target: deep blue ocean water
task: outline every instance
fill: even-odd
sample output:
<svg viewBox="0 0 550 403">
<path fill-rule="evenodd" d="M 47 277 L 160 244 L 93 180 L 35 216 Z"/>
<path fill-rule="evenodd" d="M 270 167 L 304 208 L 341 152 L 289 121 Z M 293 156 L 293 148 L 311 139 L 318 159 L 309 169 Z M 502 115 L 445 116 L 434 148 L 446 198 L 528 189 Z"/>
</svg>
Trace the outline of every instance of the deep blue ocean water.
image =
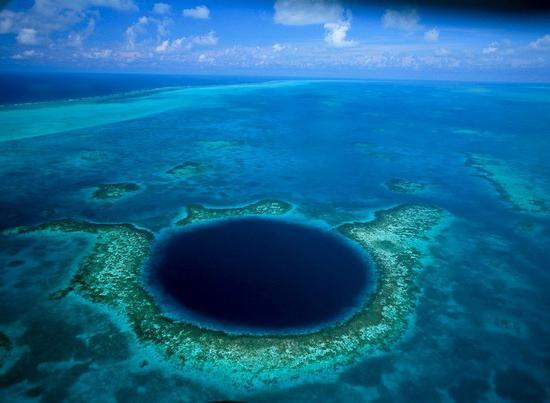
<svg viewBox="0 0 550 403">
<path fill-rule="evenodd" d="M 549 201 L 550 95 L 549 85 L 386 81 L 303 81 L 228 87 L 214 78 L 194 84 L 223 84 L 204 93 L 200 91 L 166 96 L 161 108 L 144 95 L 132 95 L 127 114 L 117 115 L 106 124 L 79 122 L 77 129 L 17 139 L 17 129 L 31 112 L 28 106 L 10 106 L 0 111 L 0 127 L 11 128 L 0 145 L 0 228 L 7 228 L 65 218 L 105 222 L 133 223 L 160 234 L 185 214 L 184 207 L 192 202 L 216 207 L 240 205 L 267 198 L 279 198 L 295 204 L 294 219 L 325 230 L 343 222 L 372 219 L 375 211 L 406 203 L 422 203 L 439 206 L 452 214 L 452 222 L 432 245 L 416 284 L 421 292 L 406 335 L 390 348 L 369 356 L 329 380 L 246 396 L 250 401 L 458 401 L 546 401 L 550 395 L 550 272 L 550 222 L 547 213 L 520 210 L 500 196 L 497 188 L 466 163 L 468 155 L 479 154 L 493 158 L 516 173 L 506 184 L 530 194 L 516 182 L 532 184 Z M 203 401 L 227 398 L 230 391 L 209 390 L 164 362 L 151 350 L 137 343 L 132 333 L 106 310 L 71 296 L 59 301 L 47 300 L 50 293 L 64 287 L 91 244 L 88 236 L 3 237 L 0 241 L 0 329 L 15 345 L 0 371 L 0 400 L 15 401 L 39 397 L 46 401 L 74 400 L 129 401 Z M 97 95 L 173 86 L 165 77 L 131 78 L 123 86 L 115 78 L 74 76 L 62 78 L 65 84 L 39 86 L 41 76 L 35 76 L 32 90 L 2 97 L 5 104 L 52 100 L 45 119 L 62 119 L 70 106 L 60 99 L 95 96 L 93 103 L 79 105 L 79 112 L 110 113 L 112 106 Z M 119 200 L 104 202 L 91 198 L 97 184 L 129 181 L 139 184 L 141 190 Z M 416 193 L 393 193 L 385 184 L 394 177 L 426 183 L 426 190 Z M 202 164 L 206 169 L 182 179 L 166 173 L 175 166 L 190 161 Z M 155 105 L 155 113 L 134 113 L 134 108 Z M 43 122 L 34 118 L 32 132 Z M 94 83 L 104 81 L 104 93 Z M 29 84 L 13 82 L 16 89 Z"/>
<path fill-rule="evenodd" d="M 158 257 L 150 270 L 151 283 L 173 300 L 172 306 L 202 317 L 198 324 L 210 319 L 214 329 L 247 329 L 252 332 L 285 333 L 314 328 L 350 316 L 373 284 L 373 275 L 365 257 L 361 256 L 345 238 L 312 228 L 280 220 L 249 218 L 242 218 L 176 233 L 168 238 L 156 253 Z"/>
<path fill-rule="evenodd" d="M 128 74 L 60 73 L 5 73 L 0 76 L 0 105 L 4 105 L 72 99 L 103 96 L 172 87 L 193 86 L 265 81 L 265 78 L 248 78 L 225 76 L 196 76 Z"/>
</svg>

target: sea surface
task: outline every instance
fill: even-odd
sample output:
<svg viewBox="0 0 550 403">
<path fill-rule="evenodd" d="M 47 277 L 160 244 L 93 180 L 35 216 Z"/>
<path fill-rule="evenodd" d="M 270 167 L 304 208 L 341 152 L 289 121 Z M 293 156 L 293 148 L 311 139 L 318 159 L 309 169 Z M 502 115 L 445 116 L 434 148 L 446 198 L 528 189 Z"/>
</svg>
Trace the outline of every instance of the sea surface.
<svg viewBox="0 0 550 403">
<path fill-rule="evenodd" d="M 0 105 L 0 230 L 64 219 L 106 223 L 131 223 L 162 236 L 191 204 L 219 207 L 240 206 L 267 198 L 291 202 L 301 221 L 324 231 L 345 222 L 373 220 L 374 212 L 409 203 L 441 207 L 453 219 L 432 244 L 415 284 L 421 290 L 406 332 L 392 347 L 369 354 L 344 370 L 312 383 L 258 391 L 239 398 L 249 401 L 313 402 L 335 401 L 426 402 L 544 402 L 550 394 L 550 85 L 445 82 L 302 80 L 113 75 L 3 75 Z M 47 296 L 66 286 L 91 245 L 89 235 L 37 234 L 24 237 L 0 235 L 0 363 L 0 401 L 100 401 L 104 402 L 207 401 L 235 398 L 231 391 L 210 388 L 164 360 L 152 347 L 140 344 L 128 326 L 108 309 L 73 295 L 52 302 Z M 133 183 L 140 188 L 119 198 L 104 199 L 93 197 L 100 184 Z M 421 185 L 403 190 L 391 185 L 399 181 Z"/>
</svg>

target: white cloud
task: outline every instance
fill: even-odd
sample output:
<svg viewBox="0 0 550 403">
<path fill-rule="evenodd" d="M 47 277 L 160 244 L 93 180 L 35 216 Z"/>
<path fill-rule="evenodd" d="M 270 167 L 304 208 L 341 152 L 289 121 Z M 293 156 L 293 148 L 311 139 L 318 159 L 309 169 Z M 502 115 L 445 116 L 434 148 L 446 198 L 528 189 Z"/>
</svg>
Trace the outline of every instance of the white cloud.
<svg viewBox="0 0 550 403">
<path fill-rule="evenodd" d="M 110 8 L 119 11 L 137 11 L 138 9 L 137 5 L 135 4 L 133 0 L 35 0 L 36 2 L 41 1 L 45 3 L 71 4 L 75 6 L 80 5 L 81 9 L 92 7 L 99 7 Z"/>
<path fill-rule="evenodd" d="M 278 43 L 275 43 L 272 47 L 273 51 L 276 52 L 280 52 L 284 50 L 285 48 L 285 46 Z"/>
<path fill-rule="evenodd" d="M 436 49 L 434 53 L 437 56 L 446 56 L 450 54 L 451 53 L 449 49 L 445 48 L 438 48 L 440 49 Z"/>
<path fill-rule="evenodd" d="M 126 45 L 128 49 L 134 49 L 138 43 L 144 42 L 159 41 L 163 38 L 167 37 L 169 33 L 168 30 L 168 26 L 173 23 L 173 20 L 169 18 L 163 18 L 159 19 L 154 17 L 142 16 L 133 24 L 128 27 L 125 32 L 126 38 Z"/>
<path fill-rule="evenodd" d="M 8 33 L 15 34 L 18 42 L 29 44 L 40 38 L 40 42 L 51 42 L 50 34 L 56 32 L 65 32 L 99 14 L 98 8 L 107 8 L 119 11 L 132 11 L 138 9 L 132 0 L 34 0 L 32 7 L 23 11 L 16 11 L 4 10 L 0 11 L 0 33 Z M 62 38 L 64 44 L 66 37 Z"/>
<path fill-rule="evenodd" d="M 2 10 L 4 11 L 0 11 L 0 33 L 7 33 L 12 32 L 12 29 L 15 24 L 15 20 L 18 13 L 13 12 L 8 10 Z"/>
<path fill-rule="evenodd" d="M 439 39 L 440 32 L 438 28 L 436 27 L 433 28 L 429 30 L 424 33 L 424 39 L 429 42 L 437 42 Z"/>
<path fill-rule="evenodd" d="M 160 15 L 169 14 L 171 11 L 171 5 L 164 3 L 155 3 L 153 7 L 153 12 Z"/>
<path fill-rule="evenodd" d="M 70 46 L 77 47 L 81 47 L 84 41 L 88 39 L 93 33 L 95 29 L 95 20 L 91 17 L 85 29 L 81 31 L 74 31 L 70 32 L 67 38 L 67 42 Z"/>
<path fill-rule="evenodd" d="M 409 33 L 420 31 L 425 29 L 424 25 L 420 24 L 420 17 L 415 9 L 397 11 L 388 9 L 382 17 L 382 25 L 384 28 L 400 30 Z M 425 31 L 423 36 L 425 41 L 430 42 L 436 42 L 439 40 L 440 30 L 436 27 L 434 27 Z"/>
<path fill-rule="evenodd" d="M 485 47 L 482 49 L 482 53 L 486 55 L 501 53 L 511 46 L 510 42 L 506 40 L 502 41 L 494 41 L 490 43 Z"/>
<path fill-rule="evenodd" d="M 504 40 L 496 41 L 492 42 L 482 49 L 482 54 L 487 55 L 499 55 L 499 57 L 512 55 L 516 53 L 516 49 L 512 46 L 512 42 L 507 39 L 502 39 Z"/>
<path fill-rule="evenodd" d="M 127 47 L 132 50 L 136 45 L 137 40 L 138 36 L 146 32 L 145 26 L 149 23 L 148 17 L 142 15 L 137 22 L 129 26 L 126 30 L 125 35 L 126 35 Z"/>
<path fill-rule="evenodd" d="M 210 17 L 210 11 L 208 7 L 204 5 L 200 5 L 193 8 L 188 9 L 184 9 L 182 13 L 184 17 L 187 17 L 197 19 L 209 19 Z"/>
<path fill-rule="evenodd" d="M 482 53 L 485 54 L 490 54 L 497 53 L 499 49 L 499 45 L 498 42 L 493 42 L 486 47 L 482 49 Z"/>
<path fill-rule="evenodd" d="M 98 49 L 95 50 L 86 52 L 82 52 L 79 54 L 86 58 L 91 59 L 106 59 L 110 58 L 113 54 L 113 50 L 111 49 L 101 49 L 97 50 Z"/>
<path fill-rule="evenodd" d="M 274 22 L 283 25 L 318 25 L 340 21 L 344 13 L 344 9 L 340 4 L 333 1 L 323 0 L 277 0 L 274 5 L 275 14 L 274 17 Z"/>
<path fill-rule="evenodd" d="M 161 37 L 165 37 L 169 34 L 168 27 L 170 25 L 173 23 L 173 20 L 169 18 L 162 18 L 164 19 L 152 21 L 157 24 L 156 25 L 156 31 L 158 36 Z"/>
<path fill-rule="evenodd" d="M 52 14 L 60 10 L 65 10 L 84 11 L 90 8 L 98 8 L 100 7 L 113 9 L 119 11 L 136 11 L 138 8 L 133 0 L 35 0 L 32 9 L 30 9 L 45 14 Z"/>
<path fill-rule="evenodd" d="M 26 45 L 33 45 L 38 43 L 37 32 L 35 29 L 31 28 L 22 28 L 17 35 L 16 39 L 18 43 Z"/>
<path fill-rule="evenodd" d="M 539 50 L 549 50 L 550 48 L 550 34 L 547 34 L 537 39 L 529 44 L 529 48 Z"/>
<path fill-rule="evenodd" d="M 274 22 L 278 24 L 292 26 L 317 25 L 322 25 L 325 30 L 325 43 L 330 46 L 340 48 L 354 46 L 358 42 L 347 39 L 347 34 L 351 27 L 351 12 L 343 8 L 341 4 L 335 1 L 327 0 L 277 0 L 274 5 Z"/>
<path fill-rule="evenodd" d="M 170 41 L 168 40 L 164 40 L 155 48 L 155 52 L 160 53 L 166 52 L 170 46 Z"/>
<path fill-rule="evenodd" d="M 36 50 L 27 50 L 20 53 L 16 54 L 12 56 L 12 59 L 19 60 L 29 59 L 34 58 L 42 57 L 43 53 L 35 51 Z"/>
<path fill-rule="evenodd" d="M 205 54 L 200 54 L 197 60 L 198 60 L 199 63 L 213 63 L 215 62 L 215 58 L 210 56 L 208 56 Z"/>
<path fill-rule="evenodd" d="M 382 24 L 384 28 L 396 29 L 408 32 L 412 32 L 422 30 L 423 26 L 419 24 L 420 18 L 415 9 L 411 10 L 400 11 L 394 10 L 386 10 L 386 11 L 382 18 Z"/>
<path fill-rule="evenodd" d="M 157 45 L 154 49 L 156 53 L 163 53 L 174 52 L 180 50 L 189 50 L 196 46 L 212 46 L 217 44 L 219 40 L 214 31 L 210 31 L 208 34 L 204 35 L 188 37 L 182 37 L 172 40 L 164 40 Z"/>
<path fill-rule="evenodd" d="M 139 58 L 143 56 L 141 52 L 137 51 L 122 51 L 118 53 L 118 56 L 123 60 L 128 61 L 132 61 Z"/>
<path fill-rule="evenodd" d="M 216 35 L 214 31 L 210 31 L 208 34 L 200 36 L 193 37 L 192 42 L 195 44 L 200 45 L 204 45 L 208 46 L 211 45 L 215 45 L 217 44 L 219 39 Z"/>
<path fill-rule="evenodd" d="M 351 27 L 351 23 L 348 21 L 339 21 L 341 22 L 329 23 L 323 24 L 326 31 L 325 36 L 325 42 L 331 46 L 339 48 L 352 46 L 356 45 L 356 41 L 346 39 L 347 33 Z"/>
</svg>

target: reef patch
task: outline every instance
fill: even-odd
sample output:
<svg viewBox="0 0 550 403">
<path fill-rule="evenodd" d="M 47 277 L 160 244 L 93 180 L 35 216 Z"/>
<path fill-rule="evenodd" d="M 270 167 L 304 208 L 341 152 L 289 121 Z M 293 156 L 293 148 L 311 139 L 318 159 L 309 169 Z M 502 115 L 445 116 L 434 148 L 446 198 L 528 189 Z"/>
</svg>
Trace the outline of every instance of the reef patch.
<svg viewBox="0 0 550 403">
<path fill-rule="evenodd" d="M 101 184 L 96 186 L 96 189 L 91 196 L 95 199 L 106 200 L 111 200 L 120 198 L 137 191 L 140 190 L 140 186 L 134 183 L 128 182 L 121 183 Z"/>
<path fill-rule="evenodd" d="M 388 189 L 394 192 L 401 193 L 415 193 L 420 192 L 426 189 L 426 184 L 422 183 L 400 178 L 393 178 L 388 181 L 385 184 Z"/>
<path fill-rule="evenodd" d="M 185 178 L 197 175 L 205 171 L 207 167 L 203 163 L 195 161 L 187 161 L 177 165 L 166 171 L 166 173 L 173 176 L 177 178 Z"/>
<path fill-rule="evenodd" d="M 280 215 L 288 213 L 292 209 L 292 205 L 286 202 L 278 200 L 264 200 L 241 207 L 223 208 L 209 208 L 199 205 L 191 205 L 187 207 L 187 213 L 186 217 L 176 222 L 177 225 L 185 225 L 198 222 L 222 219 L 230 217 L 262 216 L 271 215 Z"/>
<path fill-rule="evenodd" d="M 492 184 L 503 200 L 509 203 L 518 210 L 530 213 L 548 215 L 550 214 L 550 183 L 544 183 L 539 179 L 525 172 L 522 168 L 517 166 L 512 163 L 483 155 L 471 154 L 467 156 L 465 164 L 476 169 L 480 176 Z"/>
</svg>

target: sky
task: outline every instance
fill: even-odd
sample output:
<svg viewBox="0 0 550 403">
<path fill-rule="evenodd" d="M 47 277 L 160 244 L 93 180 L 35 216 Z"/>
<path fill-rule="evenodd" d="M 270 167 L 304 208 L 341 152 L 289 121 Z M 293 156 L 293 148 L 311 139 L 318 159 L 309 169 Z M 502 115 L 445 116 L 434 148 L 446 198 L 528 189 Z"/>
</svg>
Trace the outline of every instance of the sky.
<svg viewBox="0 0 550 403">
<path fill-rule="evenodd" d="M 550 81 L 550 15 L 543 12 L 528 15 L 482 10 L 462 10 L 435 8 L 427 5 L 408 6 L 398 3 L 384 6 L 382 2 L 368 3 L 325 0 L 222 1 L 216 0 L 166 0 L 161 2 L 134 0 L 15 0 L 4 4 L 0 12 L 0 71 L 64 71 L 247 75 L 362 78 L 405 78 L 477 80 Z"/>
</svg>

